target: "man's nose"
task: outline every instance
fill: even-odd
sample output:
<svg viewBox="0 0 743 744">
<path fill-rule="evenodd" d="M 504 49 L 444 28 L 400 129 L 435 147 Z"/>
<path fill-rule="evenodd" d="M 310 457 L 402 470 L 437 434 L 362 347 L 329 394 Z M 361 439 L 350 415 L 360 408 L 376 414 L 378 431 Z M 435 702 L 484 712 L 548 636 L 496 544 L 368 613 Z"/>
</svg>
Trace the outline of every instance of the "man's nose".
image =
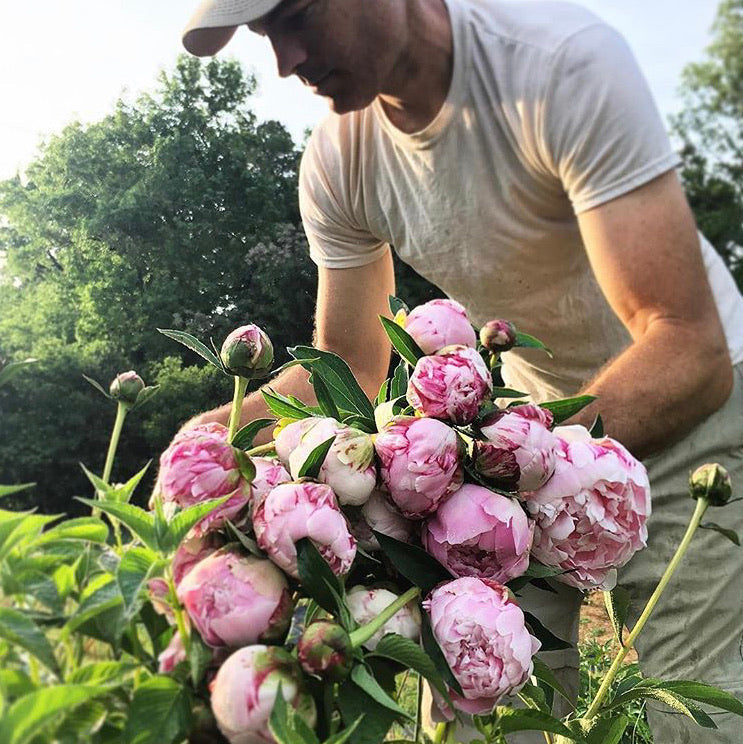
<svg viewBox="0 0 743 744">
<path fill-rule="evenodd" d="M 306 50 L 302 44 L 296 37 L 276 35 L 270 38 L 277 62 L 279 76 L 284 78 L 293 74 L 297 68 L 305 62 L 307 58 Z"/>
</svg>

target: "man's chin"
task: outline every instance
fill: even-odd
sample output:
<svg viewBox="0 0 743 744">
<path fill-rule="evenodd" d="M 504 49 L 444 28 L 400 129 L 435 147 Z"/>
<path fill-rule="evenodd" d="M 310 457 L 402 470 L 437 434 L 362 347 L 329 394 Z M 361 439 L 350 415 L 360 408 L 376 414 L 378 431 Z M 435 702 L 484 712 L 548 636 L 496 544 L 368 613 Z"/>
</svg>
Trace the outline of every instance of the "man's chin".
<svg viewBox="0 0 743 744">
<path fill-rule="evenodd" d="M 333 94 L 327 93 L 320 95 L 327 100 L 330 110 L 338 115 L 342 115 L 361 110 L 367 107 L 374 100 L 355 96 L 344 95 L 341 93 Z"/>
</svg>

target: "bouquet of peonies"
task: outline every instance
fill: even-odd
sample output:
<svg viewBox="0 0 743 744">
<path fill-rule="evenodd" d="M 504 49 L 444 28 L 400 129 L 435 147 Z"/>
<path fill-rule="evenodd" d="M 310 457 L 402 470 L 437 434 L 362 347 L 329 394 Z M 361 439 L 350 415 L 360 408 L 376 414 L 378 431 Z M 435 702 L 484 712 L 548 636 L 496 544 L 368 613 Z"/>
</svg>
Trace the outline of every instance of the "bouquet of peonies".
<svg viewBox="0 0 743 744">
<path fill-rule="evenodd" d="M 547 348 L 506 321 L 493 319 L 476 334 L 461 304 L 437 299 L 409 311 L 399 299 L 389 298 L 393 319 L 380 318 L 400 361 L 371 402 L 343 360 L 330 352 L 299 346 L 288 351 L 309 373 L 317 402 L 313 406 L 264 385 L 261 392 L 274 418 L 258 419 L 238 430 L 241 404 L 251 382 L 272 375 L 273 351 L 269 338 L 254 324 L 235 329 L 218 354 L 187 333 L 164 331 L 234 378 L 235 392 L 229 426 L 212 423 L 181 431 L 162 455 L 148 511 L 128 503 L 143 471 L 123 485 L 108 482 L 124 416 L 154 393 L 133 371 L 118 376 L 110 388 L 118 413 L 102 479 L 89 473 L 97 498 L 84 499 L 95 515 L 66 528 L 67 539 L 86 539 L 85 562 L 71 564 L 67 597 L 77 603 L 61 629 L 64 643 L 78 631 L 111 645 L 115 660 L 84 665 L 77 656 L 44 651 L 48 667 L 66 681 L 48 694 L 39 689 L 20 697 L 0 718 L 0 740 L 20 742 L 48 729 L 53 711 L 83 705 L 99 716 L 94 741 L 179 742 L 228 741 L 232 744 L 376 744 L 396 732 L 396 742 L 458 742 L 458 720 L 476 728 L 480 744 L 503 742 L 512 731 L 543 730 L 548 741 L 618 742 L 627 723 L 622 703 L 661 694 L 702 725 L 715 726 L 696 701 L 743 714 L 743 703 L 708 685 L 633 679 L 616 695 L 611 682 L 689 541 L 683 544 L 640 621 L 631 632 L 586 715 L 559 720 L 551 715 L 554 695 L 567 693 L 536 652 L 568 646 L 519 605 L 519 593 L 529 582 L 549 591 L 552 580 L 582 589 L 603 588 L 621 642 L 624 603 L 613 592 L 617 570 L 646 544 L 650 497 L 646 470 L 621 444 L 602 434 L 600 419 L 589 429 L 564 423 L 593 399 L 587 396 L 534 405 L 502 382 L 500 354 L 514 347 Z M 730 498 L 730 483 L 718 466 L 708 466 L 693 477 L 692 493 L 698 500 L 691 533 L 709 504 L 720 505 Z M 41 630 L 28 630 L 29 619 L 0 608 L 0 636 L 11 618 L 24 649 L 38 652 Z M 420 704 L 423 680 L 432 688 L 436 730 L 425 730 Z M 23 551 L 56 544 L 41 527 L 24 531 Z M 254 447 L 256 434 L 271 427 L 274 440 Z M 100 518 L 102 511 L 113 526 L 113 545 Z M 402 704 L 401 693 L 412 692 L 413 703 Z"/>
</svg>

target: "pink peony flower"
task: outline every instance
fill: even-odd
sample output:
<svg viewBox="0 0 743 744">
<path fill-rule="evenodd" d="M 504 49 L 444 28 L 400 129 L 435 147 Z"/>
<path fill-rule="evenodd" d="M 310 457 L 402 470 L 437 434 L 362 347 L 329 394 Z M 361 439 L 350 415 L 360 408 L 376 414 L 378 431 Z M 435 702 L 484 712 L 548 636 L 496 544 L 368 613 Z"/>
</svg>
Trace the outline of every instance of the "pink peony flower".
<svg viewBox="0 0 743 744">
<path fill-rule="evenodd" d="M 477 485 L 465 484 L 448 499 L 424 525 L 421 538 L 424 548 L 458 577 L 469 576 L 484 578 L 503 583 L 524 573 L 529 564 L 529 556 L 533 535 L 533 525 L 518 502 Z"/>
<path fill-rule="evenodd" d="M 441 502 L 462 485 L 461 448 L 455 431 L 442 422 L 429 418 L 397 417 L 376 436 L 374 444 L 380 463 L 381 477 L 392 499 L 406 517 L 420 519 L 435 511 Z"/>
<path fill-rule="evenodd" d="M 288 704 L 295 708 L 310 728 L 314 727 L 316 720 L 316 710 L 312 697 L 301 689 L 301 671 L 296 660 L 283 648 L 276 646 L 251 645 L 240 649 L 231 655 L 222 665 L 210 686 L 212 710 L 220 730 L 231 744 L 272 744 L 276 741 L 268 729 L 268 722 L 280 686 L 282 695 Z"/>
<path fill-rule="evenodd" d="M 191 569 L 199 562 L 219 549 L 223 543 L 213 532 L 205 535 L 198 535 L 191 531 L 181 542 L 173 558 L 171 565 L 174 581 L 177 586 Z"/>
<path fill-rule="evenodd" d="M 556 455 L 554 451 L 557 443 L 555 435 L 550 430 L 554 419 L 550 411 L 535 405 L 527 404 L 496 412 L 486 417 L 479 427 L 486 441 L 502 451 L 503 458 L 508 458 L 508 453 L 512 454 L 517 466 L 515 474 L 517 488 L 521 491 L 530 491 L 538 488 L 547 481 L 554 471 Z M 497 454 L 489 451 L 487 456 L 492 457 Z"/>
<path fill-rule="evenodd" d="M 179 633 L 177 630 L 173 635 L 167 647 L 158 657 L 158 673 L 165 674 L 173 672 L 178 664 L 187 660 L 186 652 Z"/>
<path fill-rule="evenodd" d="M 273 488 L 282 483 L 291 481 L 292 477 L 280 461 L 272 458 L 262 457 L 251 458 L 256 470 L 255 476 L 251 484 L 251 501 L 254 505 L 263 499 Z"/>
<path fill-rule="evenodd" d="M 227 520 L 234 520 L 247 507 L 250 497 L 250 486 L 241 475 L 234 451 L 227 441 L 228 429 L 220 424 L 211 423 L 180 432 L 160 458 L 160 469 L 156 490 L 165 502 L 172 502 L 183 508 L 211 499 L 229 495 L 227 501 L 215 509 L 197 525 L 197 532 L 202 534 L 211 529 L 219 528 Z"/>
<path fill-rule="evenodd" d="M 312 482 L 282 484 L 273 489 L 256 508 L 253 519 L 253 524 L 258 544 L 277 565 L 292 576 L 298 578 L 296 542 L 303 537 L 310 538 L 336 574 L 347 573 L 356 555 L 356 541 L 351 535 L 345 518 L 338 506 L 335 495 L 329 486 Z"/>
<path fill-rule="evenodd" d="M 347 606 L 354 620 L 361 625 L 366 625 L 400 596 L 383 588 L 369 589 L 362 586 L 355 586 L 346 594 Z M 385 623 L 379 631 L 363 644 L 368 650 L 374 650 L 383 636 L 389 633 L 394 633 L 418 642 L 420 637 L 421 623 L 420 611 L 415 600 L 411 600 Z"/>
<path fill-rule="evenodd" d="M 470 714 L 481 715 L 490 713 L 502 697 L 518 692 L 528 679 L 533 669 L 532 657 L 540 647 L 540 642 L 530 634 L 525 625 L 523 612 L 510 596 L 507 588 L 487 579 L 465 577 L 437 586 L 422 605 L 429 612 L 434 635 L 455 677 L 461 686 L 463 695 L 450 691 L 453 703 L 457 709 Z"/>
<path fill-rule="evenodd" d="M 389 536 L 401 542 L 408 542 L 414 530 L 414 523 L 404 517 L 390 499 L 388 493 L 379 489 L 375 489 L 369 499 L 361 508 L 359 518 L 353 524 L 353 533 L 358 541 L 360 547 L 368 551 L 376 551 L 381 548 L 372 531 L 373 530 Z"/>
<path fill-rule="evenodd" d="M 474 347 L 477 339 L 476 334 L 469 321 L 465 308 L 458 302 L 448 299 L 435 299 L 414 308 L 405 319 L 404 327 L 406 331 L 415 341 L 425 354 L 435 354 L 443 348 L 452 345 L 461 345 Z"/>
<path fill-rule="evenodd" d="M 232 374 L 251 379 L 266 377 L 270 371 L 274 357 L 273 347 L 269 338 L 263 330 L 254 324 L 247 324 L 232 331 L 225 340 L 221 349 L 220 356 L 224 365 Z"/>
<path fill-rule="evenodd" d="M 290 455 L 299 445 L 304 435 L 321 420 L 319 417 L 308 417 L 301 419 L 292 421 L 287 419 L 282 419 L 279 423 L 274 431 L 274 445 L 277 456 L 284 466 L 288 467 Z M 280 423 L 288 421 L 283 427 Z"/>
<path fill-rule="evenodd" d="M 434 355 L 422 357 L 417 363 L 408 383 L 407 400 L 421 415 L 450 420 L 457 424 L 466 424 L 474 419 L 482 402 L 487 399 L 493 389 L 491 374 L 476 349 L 461 345 L 446 347 Z"/>
<path fill-rule="evenodd" d="M 612 589 L 616 582 L 616 568 L 625 564 L 635 552 L 646 545 L 647 537 L 646 521 L 651 511 L 649 483 L 645 467 L 620 444 L 608 437 L 594 440 L 583 426 L 565 426 L 555 429 L 558 439 L 556 466 L 554 474 L 546 484 L 536 491 L 526 494 L 527 506 L 535 521 L 535 531 L 532 554 L 543 563 L 563 569 L 567 572 L 556 577 L 562 582 L 583 589 L 595 588 Z"/>
<path fill-rule="evenodd" d="M 289 456 L 289 466 L 292 476 L 297 479 L 301 469 L 313 449 L 334 436 L 335 440 L 331 446 L 321 467 L 317 480 L 328 485 L 333 489 L 340 504 L 358 506 L 366 502 L 375 486 L 377 477 L 373 459 L 374 449 L 371 436 L 361 431 L 344 425 L 332 418 L 316 418 L 314 426 L 307 427 Z"/>
<path fill-rule="evenodd" d="M 181 581 L 177 589 L 177 594 L 205 643 L 213 647 L 228 646 L 236 647 L 262 641 L 272 641 L 283 637 L 290 624 L 293 610 L 288 585 L 284 576 L 270 561 L 247 555 L 242 555 L 226 547 L 200 561 Z"/>
</svg>

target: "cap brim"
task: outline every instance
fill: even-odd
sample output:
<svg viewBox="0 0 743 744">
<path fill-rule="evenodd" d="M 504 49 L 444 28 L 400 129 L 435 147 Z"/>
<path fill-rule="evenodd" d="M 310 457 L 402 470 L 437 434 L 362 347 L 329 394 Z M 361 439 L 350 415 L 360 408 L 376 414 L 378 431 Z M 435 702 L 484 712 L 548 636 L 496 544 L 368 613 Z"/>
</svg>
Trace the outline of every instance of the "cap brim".
<svg viewBox="0 0 743 744">
<path fill-rule="evenodd" d="M 182 38 L 183 45 L 189 53 L 199 57 L 210 56 L 214 55 L 222 49 L 230 40 L 236 31 L 238 26 L 224 26 L 226 27 L 206 28 L 197 28 L 185 32 Z"/>
</svg>

